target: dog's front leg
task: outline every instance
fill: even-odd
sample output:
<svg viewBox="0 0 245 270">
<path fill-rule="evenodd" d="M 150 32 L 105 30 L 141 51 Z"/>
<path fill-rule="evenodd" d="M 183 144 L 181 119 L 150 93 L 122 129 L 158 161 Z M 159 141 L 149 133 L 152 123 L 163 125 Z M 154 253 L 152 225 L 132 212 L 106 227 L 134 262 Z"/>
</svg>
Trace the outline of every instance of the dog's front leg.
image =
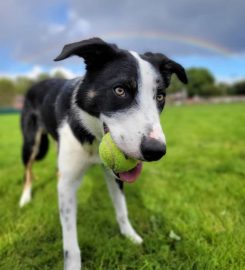
<svg viewBox="0 0 245 270">
<path fill-rule="evenodd" d="M 77 238 L 76 210 L 76 191 L 80 181 L 78 180 L 73 180 L 64 178 L 61 176 L 59 180 L 58 187 L 59 207 L 61 224 L 62 226 L 63 243 L 64 259 L 64 270 L 81 270 L 81 260 L 80 251 Z"/>
<path fill-rule="evenodd" d="M 125 197 L 123 192 L 119 187 L 115 180 L 115 178 L 109 170 L 105 169 L 105 176 L 110 195 L 115 209 L 117 221 L 119 225 L 121 233 L 131 240 L 133 242 L 137 244 L 141 244 L 143 242 L 142 238 L 138 235 L 132 226 L 128 218 L 127 207 Z"/>
<path fill-rule="evenodd" d="M 59 171 L 58 193 L 60 217 L 62 228 L 64 259 L 64 270 L 81 270 L 81 259 L 77 233 L 77 225 L 76 214 L 77 210 L 76 193 L 81 179 L 89 165 L 87 161 L 87 154 L 82 145 L 76 140 L 67 124 L 66 124 L 60 129 L 59 140 L 58 167 Z"/>
</svg>

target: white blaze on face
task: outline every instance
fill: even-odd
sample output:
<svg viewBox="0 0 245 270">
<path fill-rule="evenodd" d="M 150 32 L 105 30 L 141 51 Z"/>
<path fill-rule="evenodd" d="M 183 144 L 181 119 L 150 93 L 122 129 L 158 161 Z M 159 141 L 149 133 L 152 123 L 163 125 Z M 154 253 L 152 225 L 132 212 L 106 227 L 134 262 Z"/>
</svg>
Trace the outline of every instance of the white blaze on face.
<svg viewBox="0 0 245 270">
<path fill-rule="evenodd" d="M 129 156 L 137 158 L 142 158 L 141 147 L 140 147 L 143 136 L 159 140 L 160 142 L 165 143 L 165 138 L 160 123 L 159 114 L 155 98 L 157 89 L 157 84 L 156 82 L 158 75 L 153 66 L 148 62 L 144 60 L 135 52 L 130 52 L 136 60 L 138 67 L 138 93 L 136 97 L 136 101 L 137 105 L 123 111 L 115 113 L 111 116 L 101 115 L 101 120 L 107 124 L 113 139 L 120 149 Z"/>
</svg>

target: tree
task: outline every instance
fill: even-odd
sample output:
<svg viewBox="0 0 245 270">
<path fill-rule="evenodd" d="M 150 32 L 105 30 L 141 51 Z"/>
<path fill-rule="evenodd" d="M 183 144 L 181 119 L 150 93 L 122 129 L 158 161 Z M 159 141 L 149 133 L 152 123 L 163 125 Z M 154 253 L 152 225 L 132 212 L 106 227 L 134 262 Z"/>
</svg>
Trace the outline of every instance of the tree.
<svg viewBox="0 0 245 270">
<path fill-rule="evenodd" d="M 237 82 L 233 84 L 233 88 L 234 94 L 239 95 L 245 95 L 245 80 L 244 80 Z"/>
<path fill-rule="evenodd" d="M 182 84 L 174 73 L 171 78 L 171 82 L 168 88 L 167 89 L 167 93 L 172 94 L 180 91 L 184 89 L 182 88 L 186 88 L 183 84 L 183 82 Z"/>
<path fill-rule="evenodd" d="M 34 82 L 34 81 L 26 77 L 18 77 L 15 82 L 15 85 L 16 93 L 22 95 L 26 93 L 26 92 L 31 86 Z"/>
<path fill-rule="evenodd" d="M 46 73 L 40 73 L 37 78 L 37 81 L 40 81 L 45 80 L 50 78 L 50 74 Z"/>
<path fill-rule="evenodd" d="M 62 79 L 66 79 L 66 76 L 64 72 L 60 70 L 56 70 L 53 75 L 53 77 Z"/>
<path fill-rule="evenodd" d="M 219 91 L 220 95 L 231 95 L 235 93 L 233 93 L 233 89 L 232 85 L 230 85 L 226 83 L 222 83 L 224 82 L 217 84 L 217 87 Z"/>
<path fill-rule="evenodd" d="M 11 106 L 15 95 L 15 86 L 12 80 L 7 78 L 1 78 L 0 81 L 0 106 Z"/>
<path fill-rule="evenodd" d="M 215 89 L 215 81 L 214 77 L 209 70 L 208 70 L 204 68 L 191 68 L 187 70 L 187 74 L 189 82 L 187 85 L 188 96 L 192 97 L 196 95 L 205 96 L 209 96 Z"/>
</svg>

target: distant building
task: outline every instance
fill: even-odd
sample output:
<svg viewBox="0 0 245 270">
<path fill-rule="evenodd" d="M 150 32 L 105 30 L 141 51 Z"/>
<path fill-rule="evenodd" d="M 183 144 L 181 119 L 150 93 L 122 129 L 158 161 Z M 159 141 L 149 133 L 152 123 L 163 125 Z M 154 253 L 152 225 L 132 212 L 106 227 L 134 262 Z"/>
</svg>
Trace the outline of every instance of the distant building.
<svg viewBox="0 0 245 270">
<path fill-rule="evenodd" d="M 182 90 L 172 94 L 168 94 L 167 97 L 167 102 L 171 104 L 180 105 L 186 102 L 188 95 L 188 94 L 186 89 L 182 89 Z"/>
<path fill-rule="evenodd" d="M 21 110 L 23 108 L 24 100 L 24 96 L 20 95 L 16 95 L 13 100 L 13 104 L 12 105 L 14 109 Z"/>
</svg>

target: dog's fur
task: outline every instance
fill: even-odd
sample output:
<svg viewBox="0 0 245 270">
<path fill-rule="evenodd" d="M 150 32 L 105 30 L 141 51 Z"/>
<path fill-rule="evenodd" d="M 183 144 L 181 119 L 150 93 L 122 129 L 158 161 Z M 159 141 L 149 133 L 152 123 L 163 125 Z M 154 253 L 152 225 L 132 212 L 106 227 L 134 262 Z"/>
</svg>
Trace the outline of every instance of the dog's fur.
<svg viewBox="0 0 245 270">
<path fill-rule="evenodd" d="M 54 79 L 43 81 L 35 85 L 27 92 L 21 119 L 23 138 L 22 160 L 25 166 L 25 181 L 23 193 L 20 202 L 21 207 L 30 201 L 32 178 L 31 168 L 34 161 L 42 159 L 48 150 L 48 133 L 56 140 L 58 145 L 58 192 L 60 215 L 63 237 L 64 259 L 64 269 L 69 270 L 77 270 L 81 268 L 81 260 L 79 247 L 77 239 L 76 218 L 76 192 L 82 177 L 86 170 L 91 164 L 100 163 L 98 152 L 98 145 L 106 129 L 109 130 L 115 143 L 127 155 L 136 159 L 150 161 L 159 159 L 166 153 L 166 145 L 165 138 L 160 125 L 159 114 L 164 108 L 166 89 L 170 82 L 171 76 L 174 72 L 183 83 L 187 83 L 187 78 L 183 67 L 159 53 L 146 53 L 142 55 L 120 49 L 115 45 L 107 43 L 98 38 L 94 38 L 67 45 L 55 60 L 59 61 L 76 54 L 84 59 L 86 66 L 86 73 L 84 77 L 78 78 L 72 80 Z M 105 176 L 110 194 L 114 205 L 121 233 L 136 243 L 141 243 L 143 239 L 135 232 L 128 219 L 126 204 L 123 192 L 123 182 L 115 179 L 115 175 L 105 168 Z"/>
</svg>

